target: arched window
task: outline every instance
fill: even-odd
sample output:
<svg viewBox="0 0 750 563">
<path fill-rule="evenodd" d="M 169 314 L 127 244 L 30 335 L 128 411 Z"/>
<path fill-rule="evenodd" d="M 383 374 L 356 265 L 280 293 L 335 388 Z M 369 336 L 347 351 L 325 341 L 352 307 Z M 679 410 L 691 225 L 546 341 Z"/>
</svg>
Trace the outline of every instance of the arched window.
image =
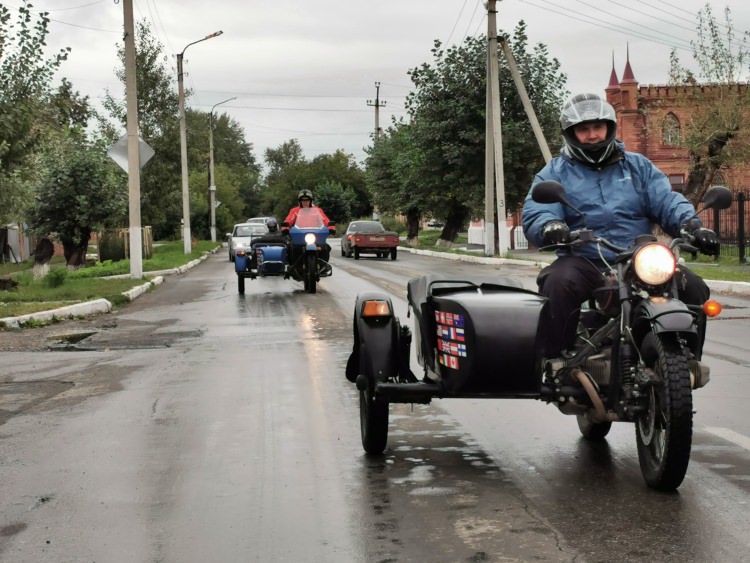
<svg viewBox="0 0 750 563">
<path fill-rule="evenodd" d="M 679 120 L 677 118 L 673 113 L 669 113 L 664 119 L 662 126 L 662 136 L 663 144 L 669 146 L 679 145 L 681 133 Z"/>
</svg>

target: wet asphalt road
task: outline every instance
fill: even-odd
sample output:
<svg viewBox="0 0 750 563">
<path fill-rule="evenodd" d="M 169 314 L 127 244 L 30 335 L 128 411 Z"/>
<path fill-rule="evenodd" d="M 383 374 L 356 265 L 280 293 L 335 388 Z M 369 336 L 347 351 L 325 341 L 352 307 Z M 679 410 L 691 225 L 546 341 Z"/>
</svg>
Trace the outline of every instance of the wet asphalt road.
<svg viewBox="0 0 750 563">
<path fill-rule="evenodd" d="M 82 340 L 73 351 L 3 354 L 0 393 L 0 500 L 0 561 L 740 561 L 749 560 L 750 494 L 749 422 L 744 405 L 750 397 L 749 360 L 744 348 L 748 312 L 744 299 L 733 299 L 735 319 L 716 324 L 720 339 L 706 346 L 716 360 L 711 385 L 696 394 L 696 433 L 693 459 L 684 485 L 675 495 L 655 494 L 644 486 L 639 473 L 632 425 L 616 425 L 605 445 L 593 446 L 579 439 L 574 419 L 536 401 L 436 401 L 430 406 L 393 405 L 387 454 L 369 459 L 360 449 L 357 393 L 342 373 L 351 344 L 351 314 L 356 292 L 380 287 L 393 293 L 398 313 L 405 319 L 405 278 L 434 269 L 459 273 L 475 267 L 401 253 L 397 261 L 338 259 L 334 250 L 334 277 L 322 281 L 317 295 L 306 295 L 298 283 L 273 279 L 248 282 L 246 296 L 238 296 L 232 267 L 222 251 L 188 274 L 174 278 L 113 316 L 112 326 Z M 533 284 L 533 269 L 510 268 L 528 284 Z"/>
</svg>

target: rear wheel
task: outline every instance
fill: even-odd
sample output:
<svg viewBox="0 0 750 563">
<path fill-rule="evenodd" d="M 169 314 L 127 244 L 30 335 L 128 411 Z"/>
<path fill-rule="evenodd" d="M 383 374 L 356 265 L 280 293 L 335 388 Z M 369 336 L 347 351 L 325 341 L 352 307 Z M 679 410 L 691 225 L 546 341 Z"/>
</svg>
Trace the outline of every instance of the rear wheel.
<svg viewBox="0 0 750 563">
<path fill-rule="evenodd" d="M 390 256 L 391 260 L 396 260 L 397 256 L 397 248 L 395 247 L 390 250 Z"/>
<path fill-rule="evenodd" d="M 307 292 L 312 294 L 316 293 L 317 273 L 317 256 L 313 253 L 309 253 L 306 258 L 305 279 L 305 288 Z"/>
<path fill-rule="evenodd" d="M 577 419 L 579 430 L 584 438 L 590 440 L 601 440 L 605 438 L 611 429 L 612 422 L 597 423 L 590 421 L 586 415 L 577 415 Z"/>
<path fill-rule="evenodd" d="M 389 409 L 389 402 L 382 401 L 373 397 L 373 392 L 368 384 L 368 389 L 360 392 L 360 405 L 361 439 L 364 450 L 369 454 L 382 454 L 387 444 Z"/>
<path fill-rule="evenodd" d="M 346 252 L 342 243 L 341 248 L 341 255 L 342 257 L 346 257 Z"/>
<path fill-rule="evenodd" d="M 353 252 L 354 258 L 355 260 L 359 260 L 360 256 L 359 249 L 356 247 L 354 247 Z"/>
<path fill-rule="evenodd" d="M 238 293 L 240 294 L 244 294 L 245 292 L 245 278 L 241 276 L 238 276 Z"/>
<path fill-rule="evenodd" d="M 688 466 L 691 448 L 693 415 L 689 368 L 684 350 L 674 335 L 660 335 L 648 334 L 641 347 L 641 353 L 647 366 L 658 377 L 659 382 L 646 388 L 648 399 L 647 412 L 635 422 L 639 461 L 642 473 L 648 485 L 658 490 L 669 491 L 675 490 L 682 483 Z"/>
</svg>

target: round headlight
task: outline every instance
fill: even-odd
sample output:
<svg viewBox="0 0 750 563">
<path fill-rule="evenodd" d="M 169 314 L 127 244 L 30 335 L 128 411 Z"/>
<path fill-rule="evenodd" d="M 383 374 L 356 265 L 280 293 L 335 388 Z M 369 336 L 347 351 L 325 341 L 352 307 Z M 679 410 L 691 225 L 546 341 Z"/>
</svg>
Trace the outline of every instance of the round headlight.
<svg viewBox="0 0 750 563">
<path fill-rule="evenodd" d="M 311 244 L 315 244 L 316 240 L 316 237 L 314 233 L 306 233 L 304 239 L 306 244 L 311 245 Z"/>
<path fill-rule="evenodd" d="M 676 261 L 673 253 L 665 245 L 657 243 L 645 245 L 636 252 L 633 261 L 636 275 L 643 282 L 648 285 L 657 286 L 665 283 L 671 279 L 674 274 L 676 267 Z"/>
</svg>

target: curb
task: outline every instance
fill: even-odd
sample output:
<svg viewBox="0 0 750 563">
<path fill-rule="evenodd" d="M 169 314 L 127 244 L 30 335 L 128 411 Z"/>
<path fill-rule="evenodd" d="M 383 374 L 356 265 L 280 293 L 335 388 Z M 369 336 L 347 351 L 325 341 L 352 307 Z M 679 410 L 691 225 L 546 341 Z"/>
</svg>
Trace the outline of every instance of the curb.
<svg viewBox="0 0 750 563">
<path fill-rule="evenodd" d="M 112 303 L 106 299 L 102 298 L 94 300 L 62 307 L 55 309 L 11 317 L 0 318 L 0 328 L 18 329 L 30 321 L 51 322 L 62 319 L 108 313 L 112 312 Z M 216 249 L 208 252 L 199 258 L 177 268 L 165 270 L 148 272 L 148 276 L 156 276 L 147 282 L 122 293 L 131 302 L 152 288 L 162 284 L 166 275 L 175 275 L 184 273 L 207 259 L 209 253 L 215 253 Z M 115 276 L 108 276 L 112 279 L 122 279 L 130 277 L 129 273 Z"/>
<path fill-rule="evenodd" d="M 445 253 L 399 246 L 399 252 L 404 251 L 412 253 L 447 259 L 457 261 L 461 261 L 484 264 L 497 265 L 508 264 L 532 267 L 536 269 L 540 269 L 546 266 L 554 259 L 554 255 L 550 255 L 550 260 L 526 260 L 497 258 L 482 256 L 475 256 Z M 750 282 L 715 280 L 704 279 L 704 280 L 712 292 L 729 295 L 746 296 L 750 296 Z"/>
</svg>

